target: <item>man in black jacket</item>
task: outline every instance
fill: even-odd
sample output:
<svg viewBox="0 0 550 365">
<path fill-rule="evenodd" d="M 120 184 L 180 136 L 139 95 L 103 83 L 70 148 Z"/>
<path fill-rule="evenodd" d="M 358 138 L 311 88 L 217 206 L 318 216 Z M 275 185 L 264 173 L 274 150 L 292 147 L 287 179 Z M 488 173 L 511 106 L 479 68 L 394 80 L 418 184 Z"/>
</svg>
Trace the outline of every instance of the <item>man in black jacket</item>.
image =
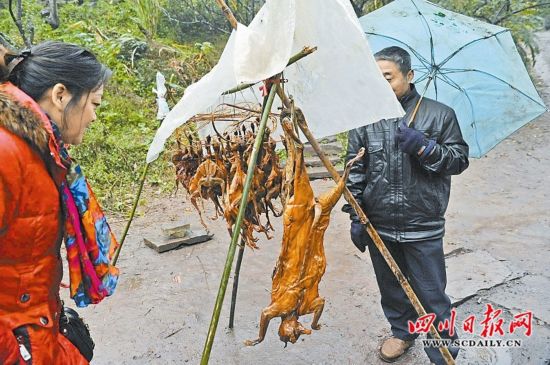
<svg viewBox="0 0 550 365">
<path fill-rule="evenodd" d="M 410 55 L 400 47 L 389 47 L 375 54 L 378 65 L 407 113 L 402 119 L 388 119 L 350 131 L 348 139 L 347 161 L 355 156 L 362 146 L 367 152 L 364 159 L 353 166 L 346 185 L 361 205 L 416 293 L 427 312 L 436 314 L 435 325 L 451 317 L 451 302 L 445 293 L 446 275 L 443 249 L 444 215 L 449 201 L 451 175 L 459 174 L 468 167 L 468 146 L 464 140 L 454 112 L 451 108 L 431 99 L 423 98 L 413 122 L 409 124 L 411 116 L 420 97 L 414 86 Z M 407 321 L 415 322 L 418 316 L 394 275 L 367 233 L 351 206 L 345 204 L 343 211 L 350 213 L 352 241 L 363 253 L 368 246 L 381 295 L 381 302 L 384 313 L 390 324 L 393 336 L 385 340 L 380 349 L 380 357 L 387 362 L 393 362 L 410 347 L 418 335 L 409 333 Z M 445 364 L 437 348 L 424 348 L 432 363 Z M 444 331 L 442 338 L 457 338 Z M 455 358 L 459 349 L 450 348 L 451 353 Z"/>
</svg>

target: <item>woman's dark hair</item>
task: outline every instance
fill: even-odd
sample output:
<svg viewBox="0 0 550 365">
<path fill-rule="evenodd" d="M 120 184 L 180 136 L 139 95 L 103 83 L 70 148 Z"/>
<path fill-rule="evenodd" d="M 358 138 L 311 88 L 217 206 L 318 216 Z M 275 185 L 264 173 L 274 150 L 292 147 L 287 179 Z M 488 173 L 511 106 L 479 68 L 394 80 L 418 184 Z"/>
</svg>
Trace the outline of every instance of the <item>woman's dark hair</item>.
<svg viewBox="0 0 550 365">
<path fill-rule="evenodd" d="M 8 66 L 9 74 L 2 79 L 11 82 L 36 101 L 40 100 L 47 90 L 59 83 L 64 85 L 72 96 L 71 102 L 66 106 L 65 113 L 81 100 L 82 96 L 102 86 L 109 78 L 112 72 L 104 65 L 99 62 L 94 54 L 77 45 L 55 41 L 46 41 L 31 48 L 14 57 L 13 55 L 4 56 L 6 62 L 12 59 L 16 64 L 10 71 Z M 8 73 L 5 69 L 4 74 Z"/>
</svg>

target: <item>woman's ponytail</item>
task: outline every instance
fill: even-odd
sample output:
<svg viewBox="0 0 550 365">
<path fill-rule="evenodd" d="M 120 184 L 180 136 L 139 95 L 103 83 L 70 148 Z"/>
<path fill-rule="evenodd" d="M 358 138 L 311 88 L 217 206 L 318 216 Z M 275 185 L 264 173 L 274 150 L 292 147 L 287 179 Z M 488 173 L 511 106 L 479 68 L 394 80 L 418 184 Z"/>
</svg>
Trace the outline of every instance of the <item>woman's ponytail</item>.
<svg viewBox="0 0 550 365">
<path fill-rule="evenodd" d="M 1 45 L 0 46 L 0 83 L 7 81 L 10 74 L 13 69 L 19 61 L 17 60 L 20 56 L 7 48 Z"/>
</svg>

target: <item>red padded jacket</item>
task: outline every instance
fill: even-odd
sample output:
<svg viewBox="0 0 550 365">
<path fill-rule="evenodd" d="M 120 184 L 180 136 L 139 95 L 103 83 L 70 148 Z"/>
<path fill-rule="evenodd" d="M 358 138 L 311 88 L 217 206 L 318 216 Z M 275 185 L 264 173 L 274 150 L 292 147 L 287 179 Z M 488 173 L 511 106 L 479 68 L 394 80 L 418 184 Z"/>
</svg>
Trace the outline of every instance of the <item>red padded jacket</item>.
<svg viewBox="0 0 550 365">
<path fill-rule="evenodd" d="M 59 287 L 62 276 L 62 265 L 60 253 L 62 238 L 61 200 L 58 187 L 65 175 L 65 169 L 61 161 L 50 124 L 43 121 L 44 113 L 33 100 L 10 83 L 0 84 L 0 328 L 0 332 L 8 333 L 15 328 L 26 326 L 31 338 L 31 345 L 35 342 L 32 354 L 34 364 L 87 363 L 75 347 L 59 335 L 59 316 L 60 310 Z"/>
</svg>

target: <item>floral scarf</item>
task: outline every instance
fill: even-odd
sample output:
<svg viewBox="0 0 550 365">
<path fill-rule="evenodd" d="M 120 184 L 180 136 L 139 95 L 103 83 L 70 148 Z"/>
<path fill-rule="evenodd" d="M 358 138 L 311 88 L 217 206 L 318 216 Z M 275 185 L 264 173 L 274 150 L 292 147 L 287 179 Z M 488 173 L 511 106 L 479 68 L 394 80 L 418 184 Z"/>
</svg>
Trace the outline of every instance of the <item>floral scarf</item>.
<svg viewBox="0 0 550 365">
<path fill-rule="evenodd" d="M 55 123 L 51 122 L 61 158 L 68 169 L 66 180 L 61 183 L 61 190 L 65 215 L 65 241 L 70 277 L 70 295 L 78 307 L 85 307 L 90 304 L 97 304 L 105 297 L 113 294 L 118 280 L 119 270 L 110 264 L 110 260 L 119 245 L 94 194 L 79 165 L 72 160 L 61 138 L 58 128 Z"/>
</svg>

